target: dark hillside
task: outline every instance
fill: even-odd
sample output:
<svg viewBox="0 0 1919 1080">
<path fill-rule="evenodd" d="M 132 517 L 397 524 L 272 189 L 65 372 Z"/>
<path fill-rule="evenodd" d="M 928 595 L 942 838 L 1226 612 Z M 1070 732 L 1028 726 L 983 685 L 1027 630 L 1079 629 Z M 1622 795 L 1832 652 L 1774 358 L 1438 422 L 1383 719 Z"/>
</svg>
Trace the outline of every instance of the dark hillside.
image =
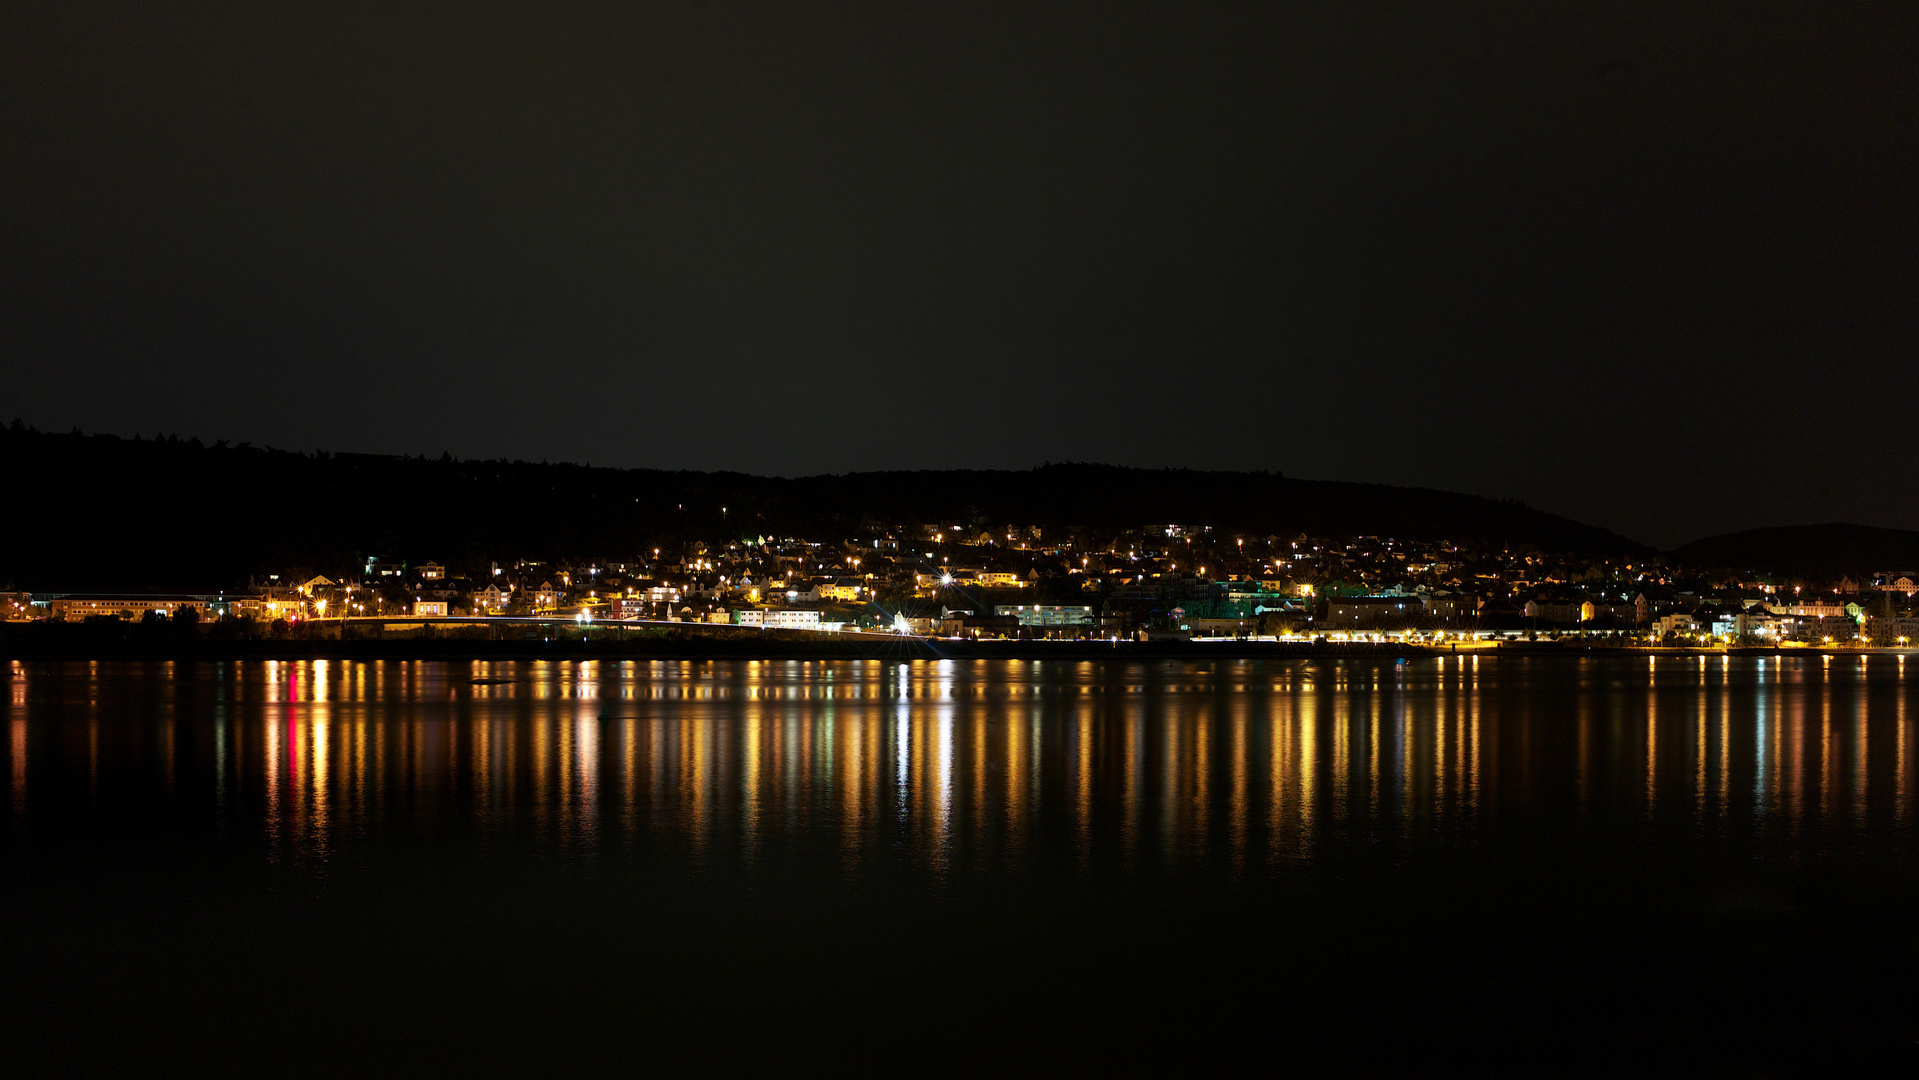
<svg viewBox="0 0 1919 1080">
<path fill-rule="evenodd" d="M 1919 570 L 1919 532 L 1842 523 L 1761 528 L 1710 537 L 1686 544 L 1670 554 L 1675 561 L 1702 569 L 1736 569 L 1835 579 L 1845 574 L 1858 578 L 1878 570 Z"/>
<path fill-rule="evenodd" d="M 1201 524 L 1244 534 L 1384 535 L 1521 545 L 1598 554 L 1648 550 L 1620 536 L 1517 504 L 1427 489 L 1295 480 L 1277 474 L 1146 470 L 1062 463 L 1028 471 L 891 472 L 784 479 L 737 474 L 625 470 L 574 465 L 293 452 L 188 440 L 45 434 L 18 427 L 0 431 L 0 465 L 11 520 L 0 532 L 0 580 L 25 588 L 231 588 L 253 573 L 299 567 L 334 573 L 371 553 L 458 565 L 516 558 L 617 558 L 691 539 L 785 534 L 832 540 L 857 536 L 862 520 L 1073 526 L 1105 531 L 1163 523 Z"/>
</svg>

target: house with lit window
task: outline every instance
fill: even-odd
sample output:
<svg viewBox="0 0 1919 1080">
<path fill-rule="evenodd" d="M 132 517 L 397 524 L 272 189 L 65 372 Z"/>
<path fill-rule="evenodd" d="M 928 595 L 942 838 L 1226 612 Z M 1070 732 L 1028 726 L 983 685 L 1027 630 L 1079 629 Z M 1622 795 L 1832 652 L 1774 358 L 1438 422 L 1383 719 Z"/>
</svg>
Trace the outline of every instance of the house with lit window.
<svg viewBox="0 0 1919 1080">
<path fill-rule="evenodd" d="M 1705 632 L 1706 626 L 1693 613 L 1675 612 L 1659 616 L 1652 624 L 1652 631 L 1655 636 L 1662 637 L 1672 634 L 1687 635 Z"/>
<path fill-rule="evenodd" d="M 829 582 L 818 583 L 814 590 L 814 599 L 821 601 L 837 601 L 856 602 L 861 598 L 865 590 L 863 584 L 859 579 L 842 577 Z"/>
<path fill-rule="evenodd" d="M 788 590 L 789 598 L 812 602 L 836 601 L 855 602 L 861 598 L 864 590 L 863 584 L 858 578 L 817 578 L 806 581 L 804 589 Z"/>
<path fill-rule="evenodd" d="M 477 614 L 496 614 L 505 611 L 511 601 L 511 585 L 503 588 L 496 583 L 490 583 L 484 588 L 472 594 L 472 610 Z"/>
<path fill-rule="evenodd" d="M 606 599 L 605 617 L 617 620 L 629 620 L 648 618 L 653 607 L 643 596 L 613 596 Z"/>
<path fill-rule="evenodd" d="M 682 598 L 682 592 L 679 587 L 666 584 L 647 584 L 636 590 L 638 596 L 648 603 L 659 604 L 678 603 Z"/>
<path fill-rule="evenodd" d="M 267 621 L 284 619 L 291 621 L 307 617 L 311 612 L 313 603 L 297 586 L 270 584 L 258 588 L 248 596 L 237 598 L 230 605 L 231 613 L 236 616 L 244 615 Z"/>
<path fill-rule="evenodd" d="M 683 601 L 679 606 L 668 608 L 667 621 L 726 624 L 733 622 L 731 613 L 722 605 L 709 599 Z"/>
<path fill-rule="evenodd" d="M 404 571 L 404 563 L 389 561 L 384 556 L 370 555 L 365 558 L 364 575 L 367 579 L 375 580 L 401 576 Z"/>
<path fill-rule="evenodd" d="M 1589 602 L 1577 602 L 1554 598 L 1550 599 L 1538 599 L 1527 601 L 1522 610 L 1524 616 L 1529 619 L 1536 619 L 1543 623 L 1568 624 L 1589 620 L 1594 613 Z"/>
</svg>

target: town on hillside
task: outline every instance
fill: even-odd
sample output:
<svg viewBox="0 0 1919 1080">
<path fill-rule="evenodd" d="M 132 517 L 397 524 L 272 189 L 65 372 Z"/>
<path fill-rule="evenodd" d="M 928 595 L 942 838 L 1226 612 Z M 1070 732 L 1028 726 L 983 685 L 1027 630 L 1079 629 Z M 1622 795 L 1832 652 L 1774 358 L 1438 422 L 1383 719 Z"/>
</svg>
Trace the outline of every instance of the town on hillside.
<svg viewBox="0 0 1919 1080">
<path fill-rule="evenodd" d="M 188 633 L 274 638 L 371 625 L 393 632 L 436 627 L 445 635 L 479 624 L 644 624 L 892 634 L 965 639 L 1401 641 L 1415 643 L 1581 640 L 1644 645 L 1900 646 L 1919 639 L 1919 571 L 1890 568 L 1824 581 L 1754 573 L 1696 572 L 1654 557 L 1601 557 L 1380 537 L 1247 536 L 1176 524 L 1107 531 L 951 521 L 903 525 L 868 521 L 855 536 L 834 539 L 758 536 L 685 543 L 679 549 L 553 562 L 511 558 L 443 566 L 428 552 L 376 553 L 347 566 L 288 566 L 255 577 L 245 590 L 165 593 L 0 592 L 0 613 L 11 622 L 168 624 Z"/>
</svg>

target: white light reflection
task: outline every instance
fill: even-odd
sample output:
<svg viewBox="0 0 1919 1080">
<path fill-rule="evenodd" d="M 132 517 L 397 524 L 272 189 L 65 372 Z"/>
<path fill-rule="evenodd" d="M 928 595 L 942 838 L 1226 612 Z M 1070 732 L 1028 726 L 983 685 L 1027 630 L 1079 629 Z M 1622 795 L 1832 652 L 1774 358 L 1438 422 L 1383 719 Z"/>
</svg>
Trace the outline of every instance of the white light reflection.
<svg viewBox="0 0 1919 1080">
<path fill-rule="evenodd" d="M 893 730 L 896 762 L 895 783 L 895 816 L 897 824 L 903 829 L 908 819 L 910 790 L 909 767 L 912 758 L 910 745 L 912 732 L 910 700 L 910 675 L 905 663 L 896 666 L 895 704 Z"/>
</svg>

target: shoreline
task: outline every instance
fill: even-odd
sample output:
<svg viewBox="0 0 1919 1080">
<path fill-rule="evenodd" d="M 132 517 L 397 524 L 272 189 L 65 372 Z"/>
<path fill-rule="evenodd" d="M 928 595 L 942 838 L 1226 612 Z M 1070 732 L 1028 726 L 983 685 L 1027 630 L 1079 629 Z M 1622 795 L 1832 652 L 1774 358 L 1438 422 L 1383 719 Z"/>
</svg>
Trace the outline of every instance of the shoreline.
<svg viewBox="0 0 1919 1080">
<path fill-rule="evenodd" d="M 1395 659 L 1457 657 L 1691 656 L 1892 655 L 1919 653 L 1917 648 L 1783 648 L 1768 646 L 1723 648 L 1537 643 L 1468 647 L 1411 643 L 1182 641 L 1120 642 L 1007 640 L 979 641 L 861 636 L 854 640 L 689 638 L 680 640 L 495 642 L 450 639 L 372 640 L 235 640 L 0 641 L 0 661 L 148 660 L 152 661 L 331 660 L 427 660 L 452 661 L 563 660 L 1050 660 L 1095 661 L 1295 659 Z"/>
</svg>

